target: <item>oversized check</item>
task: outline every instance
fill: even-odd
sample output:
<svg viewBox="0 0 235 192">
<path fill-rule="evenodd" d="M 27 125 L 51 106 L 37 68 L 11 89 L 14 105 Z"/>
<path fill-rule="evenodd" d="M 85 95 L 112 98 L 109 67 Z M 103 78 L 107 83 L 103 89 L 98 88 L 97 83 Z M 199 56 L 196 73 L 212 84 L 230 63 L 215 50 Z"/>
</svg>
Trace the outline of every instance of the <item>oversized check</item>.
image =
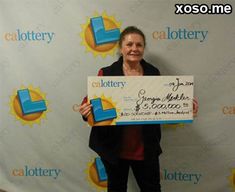
<svg viewBox="0 0 235 192">
<path fill-rule="evenodd" d="M 193 120 L 193 89 L 194 85 L 193 76 L 97 76 L 88 77 L 88 99 L 92 105 L 92 112 L 88 118 L 89 125 L 101 126 L 106 125 L 122 125 L 141 124 L 186 123 L 191 123 Z"/>
</svg>

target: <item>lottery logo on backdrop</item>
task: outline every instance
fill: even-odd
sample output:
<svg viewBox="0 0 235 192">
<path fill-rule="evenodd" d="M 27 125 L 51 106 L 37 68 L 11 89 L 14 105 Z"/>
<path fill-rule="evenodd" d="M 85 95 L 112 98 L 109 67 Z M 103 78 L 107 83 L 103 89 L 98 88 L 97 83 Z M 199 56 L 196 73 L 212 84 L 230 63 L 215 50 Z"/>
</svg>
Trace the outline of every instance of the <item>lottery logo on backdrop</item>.
<svg viewBox="0 0 235 192">
<path fill-rule="evenodd" d="M 185 27 L 179 28 L 177 29 L 169 26 L 162 30 L 153 31 L 152 36 L 154 40 L 195 40 L 200 42 L 201 43 L 202 43 L 207 40 L 208 32 L 208 30 L 204 30 L 196 29 L 195 30 L 189 29 Z"/>
<path fill-rule="evenodd" d="M 179 170 L 172 170 L 164 169 L 160 171 L 160 176 L 162 181 L 163 180 L 169 182 L 182 182 L 186 183 L 199 184 L 202 178 L 202 174 L 198 172 L 185 171 Z"/>
<path fill-rule="evenodd" d="M 235 169 L 232 169 L 232 172 L 230 176 L 229 177 L 230 182 L 231 186 L 233 189 L 234 191 L 235 189 Z"/>
<path fill-rule="evenodd" d="M 101 157 L 96 157 L 95 159 L 88 163 L 88 169 L 86 170 L 87 178 L 90 184 L 95 187 L 98 191 L 102 190 L 106 190 L 107 188 L 107 175 L 103 164 L 100 158 Z"/>
<path fill-rule="evenodd" d="M 55 33 L 53 32 L 47 32 L 49 31 L 44 32 L 31 30 L 26 30 L 16 29 L 16 31 L 12 32 L 6 32 L 4 35 L 4 39 L 8 42 L 46 42 L 47 44 L 51 43 L 55 35 Z"/>
<path fill-rule="evenodd" d="M 14 168 L 12 171 L 12 176 L 19 177 L 46 177 L 50 178 L 57 179 L 59 175 L 60 175 L 62 171 L 61 169 L 53 168 L 49 168 L 35 167 L 31 167 L 27 165 L 23 166 L 25 167 L 19 168 Z"/>
<path fill-rule="evenodd" d="M 10 103 L 11 113 L 17 120 L 21 121 L 22 125 L 27 125 L 31 126 L 34 124 L 40 124 L 42 119 L 46 119 L 46 114 L 48 110 L 48 103 L 46 99 L 45 94 L 41 92 L 39 88 L 35 88 L 32 86 L 27 87 L 29 88 L 23 87 L 19 88 L 21 89 L 15 90 L 10 99 Z"/>
<path fill-rule="evenodd" d="M 87 23 L 82 25 L 82 31 L 80 35 L 82 39 L 82 43 L 86 48 L 87 51 L 92 52 L 94 56 L 101 55 L 102 57 L 106 57 L 108 55 L 114 55 L 114 52 L 117 47 L 120 34 L 120 28 L 121 24 L 112 16 L 108 16 L 105 12 L 101 15 L 96 14 L 92 17 L 87 19 Z"/>
</svg>

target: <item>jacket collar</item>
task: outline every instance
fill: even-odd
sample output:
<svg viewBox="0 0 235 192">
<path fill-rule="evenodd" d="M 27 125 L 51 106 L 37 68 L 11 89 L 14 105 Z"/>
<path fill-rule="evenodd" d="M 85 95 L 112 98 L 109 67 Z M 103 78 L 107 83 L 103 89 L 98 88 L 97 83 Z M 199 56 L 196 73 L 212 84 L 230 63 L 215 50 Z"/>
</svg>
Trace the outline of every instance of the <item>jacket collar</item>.
<svg viewBox="0 0 235 192">
<path fill-rule="evenodd" d="M 117 61 L 112 64 L 113 70 L 115 71 L 115 75 L 122 76 L 124 76 L 123 69 L 123 57 L 121 56 Z M 146 61 L 143 59 L 140 61 L 140 63 L 143 69 L 143 73 L 145 73 L 142 75 L 146 75 L 148 73 L 146 69 L 147 69 L 147 65 L 148 65 Z"/>
</svg>

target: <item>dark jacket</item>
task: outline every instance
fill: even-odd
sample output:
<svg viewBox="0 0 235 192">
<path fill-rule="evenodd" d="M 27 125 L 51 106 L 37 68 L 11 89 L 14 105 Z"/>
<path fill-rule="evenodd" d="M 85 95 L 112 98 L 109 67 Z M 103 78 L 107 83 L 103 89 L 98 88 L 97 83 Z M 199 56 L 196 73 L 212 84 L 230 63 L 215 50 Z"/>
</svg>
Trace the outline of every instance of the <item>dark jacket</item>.
<svg viewBox="0 0 235 192">
<path fill-rule="evenodd" d="M 103 158 L 110 162 L 114 163 L 118 160 L 119 151 L 121 143 L 122 131 L 125 126 L 99 126 L 95 127 L 92 127 L 89 143 L 89 147 L 95 151 L 99 155 Z M 145 160 L 153 160 L 157 158 L 162 151 L 160 145 L 161 133 L 161 129 L 159 124 L 155 124 L 153 125 L 143 125 L 142 130 L 144 146 L 144 154 Z M 124 74 L 122 68 L 123 60 L 121 56 L 118 61 L 114 62 L 111 66 L 105 67 L 101 69 L 104 76 L 123 76 Z M 144 71 L 144 75 L 153 76 L 161 75 L 160 74 L 159 70 L 150 64 L 143 60 L 141 62 Z M 127 125 L 130 126 L 132 125 Z"/>
</svg>

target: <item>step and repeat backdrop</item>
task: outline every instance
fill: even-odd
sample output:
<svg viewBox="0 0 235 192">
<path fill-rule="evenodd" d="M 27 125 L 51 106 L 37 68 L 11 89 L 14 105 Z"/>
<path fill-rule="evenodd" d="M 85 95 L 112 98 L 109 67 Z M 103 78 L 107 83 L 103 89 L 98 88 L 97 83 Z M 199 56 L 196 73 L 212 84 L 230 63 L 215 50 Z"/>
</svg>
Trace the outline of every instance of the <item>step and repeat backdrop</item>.
<svg viewBox="0 0 235 192">
<path fill-rule="evenodd" d="M 234 0 L 211 0 L 204 1 L 178 0 L 124 0 L 118 1 L 98 0 L 49 0 L 0 0 L 0 157 L 0 191 L 11 192 L 47 192 L 51 191 L 66 192 L 102 192 L 107 190 L 107 181 L 98 177 L 100 169 L 96 165 L 100 158 L 88 146 L 90 127 L 82 119 L 78 111 L 79 106 L 83 98 L 87 93 L 87 76 L 96 76 L 99 69 L 108 65 L 117 60 L 119 54 L 117 43 L 107 41 L 101 45 L 96 45 L 90 22 L 92 18 L 99 17 L 99 22 L 104 24 L 103 28 L 107 31 L 114 29 L 121 31 L 127 26 L 133 25 L 142 29 L 146 36 L 147 44 L 144 58 L 160 69 L 162 75 L 193 75 L 195 83 L 194 94 L 194 123 L 186 124 L 162 124 L 162 145 L 163 153 L 160 157 L 161 165 L 161 185 L 164 192 L 230 192 L 235 191 L 235 87 L 235 30 L 233 9 L 235 5 Z M 130 192 L 137 192 L 138 188 L 131 171 L 128 186 Z M 219 10 L 211 8 L 213 4 L 222 4 Z"/>
</svg>

